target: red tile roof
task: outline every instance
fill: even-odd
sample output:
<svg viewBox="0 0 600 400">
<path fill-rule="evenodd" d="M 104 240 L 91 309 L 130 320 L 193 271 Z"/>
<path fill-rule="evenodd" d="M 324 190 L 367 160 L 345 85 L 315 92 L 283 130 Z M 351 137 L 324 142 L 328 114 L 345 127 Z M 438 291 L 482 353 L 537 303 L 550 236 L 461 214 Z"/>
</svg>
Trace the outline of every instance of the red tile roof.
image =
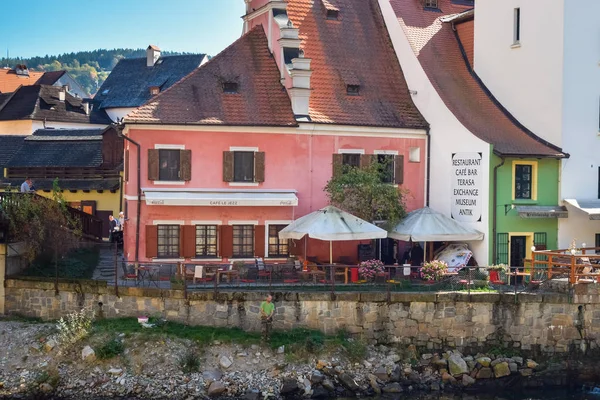
<svg viewBox="0 0 600 400">
<path fill-rule="evenodd" d="M 195 70 L 168 89 L 158 95 L 126 117 L 125 122 L 143 123 L 226 125 L 275 126 L 297 126 L 292 110 L 290 100 L 280 81 L 280 72 L 268 48 L 267 39 L 262 26 L 257 26 L 201 67 Z M 224 82 L 233 82 L 238 84 L 238 94 L 224 93 L 223 86 Z"/>
<path fill-rule="evenodd" d="M 44 73 L 40 72 L 29 71 L 29 76 L 17 75 L 14 69 L 2 68 L 0 71 L 0 93 L 9 93 L 14 91 L 20 86 L 25 86 L 34 85 L 41 78 Z"/>
<path fill-rule="evenodd" d="M 449 0 L 439 0 L 438 6 L 442 13 L 425 10 L 418 0 L 390 0 L 397 17 L 409 40 L 413 49 L 429 79 L 448 108 L 465 127 L 476 136 L 493 145 L 495 154 L 510 156 L 564 157 L 561 149 L 545 141 L 533 133 L 517 121 L 493 96 L 471 68 L 473 48 L 473 23 L 462 21 L 455 35 L 451 23 L 442 23 L 441 18 L 466 11 L 468 7 L 454 4 Z"/>
<path fill-rule="evenodd" d="M 412 101 L 401 69 L 390 40 L 377 0 L 288 0 L 287 13 L 294 26 L 298 28 L 306 58 L 312 59 L 311 67 L 313 71 L 311 79 L 310 116 L 313 122 L 320 123 L 407 128 L 425 128 L 429 126 Z M 326 7 L 339 9 L 339 20 L 330 20 L 326 18 Z M 360 96 L 347 95 L 347 84 L 360 84 Z"/>
</svg>

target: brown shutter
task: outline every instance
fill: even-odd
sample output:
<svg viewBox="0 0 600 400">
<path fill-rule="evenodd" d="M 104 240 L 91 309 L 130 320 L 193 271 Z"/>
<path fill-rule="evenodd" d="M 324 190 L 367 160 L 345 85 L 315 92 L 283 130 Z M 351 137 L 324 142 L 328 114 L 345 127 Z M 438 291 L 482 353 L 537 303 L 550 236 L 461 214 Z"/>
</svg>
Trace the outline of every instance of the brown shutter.
<svg viewBox="0 0 600 400">
<path fill-rule="evenodd" d="M 255 161 L 255 182 L 257 182 L 261 183 L 265 181 L 265 152 L 256 152 L 254 153 Z"/>
<path fill-rule="evenodd" d="M 370 154 L 362 154 L 360 157 L 360 167 L 363 168 L 370 166 L 373 161 L 375 156 Z"/>
<path fill-rule="evenodd" d="M 125 151 L 124 164 L 124 178 L 127 183 L 129 180 L 129 168 L 130 170 L 129 161 L 129 150 L 127 150 Z"/>
<path fill-rule="evenodd" d="M 337 176 L 341 173 L 342 169 L 343 155 L 341 154 L 333 154 L 332 157 L 332 176 Z"/>
<path fill-rule="evenodd" d="M 404 156 L 402 155 L 398 155 L 396 156 L 395 157 L 395 180 L 394 180 L 396 184 L 403 184 L 404 180 Z"/>
<path fill-rule="evenodd" d="M 265 257 L 265 225 L 256 225 L 255 228 L 255 236 L 254 240 L 255 246 L 255 250 L 254 252 L 256 257 Z"/>
<path fill-rule="evenodd" d="M 159 180 L 159 149 L 148 149 L 148 180 Z"/>
<path fill-rule="evenodd" d="M 191 150 L 180 150 L 180 176 L 181 180 L 186 181 L 191 181 Z"/>
<path fill-rule="evenodd" d="M 223 181 L 226 182 L 233 182 L 234 176 L 234 153 L 229 151 L 224 151 L 223 154 Z"/>
<path fill-rule="evenodd" d="M 196 238 L 196 227 L 192 225 L 182 225 L 180 231 L 180 239 L 181 237 L 180 246 L 180 256 L 184 258 L 192 258 L 196 256 L 195 246 Z"/>
<path fill-rule="evenodd" d="M 158 225 L 146 225 L 146 258 L 154 258 L 158 256 Z"/>
<path fill-rule="evenodd" d="M 227 258 L 231 258 L 233 255 L 233 226 L 227 225 L 222 225 L 220 228 L 220 245 L 221 257 Z"/>
</svg>

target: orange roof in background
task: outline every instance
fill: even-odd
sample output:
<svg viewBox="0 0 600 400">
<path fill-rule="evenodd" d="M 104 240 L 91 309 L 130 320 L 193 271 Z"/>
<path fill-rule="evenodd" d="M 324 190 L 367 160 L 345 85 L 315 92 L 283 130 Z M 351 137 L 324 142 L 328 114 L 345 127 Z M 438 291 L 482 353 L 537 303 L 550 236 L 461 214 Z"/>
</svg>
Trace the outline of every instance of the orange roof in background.
<svg viewBox="0 0 600 400">
<path fill-rule="evenodd" d="M 495 153 L 506 156 L 523 156 L 564 157 L 565 155 L 560 148 L 542 139 L 524 126 L 502 106 L 472 69 L 474 34 L 474 25 L 472 19 L 463 13 L 471 8 L 456 4 L 450 0 L 438 0 L 438 10 L 425 10 L 418 0 L 389 0 L 413 50 L 431 83 L 447 107 L 454 115 L 470 132 L 484 141 L 493 145 Z M 443 22 L 442 18 L 455 16 L 456 33 L 451 23 Z"/>
<path fill-rule="evenodd" d="M 402 70 L 398 61 L 385 25 L 377 0 L 287 0 L 287 13 L 295 28 L 299 28 L 299 35 L 306 58 L 312 59 L 311 91 L 309 110 L 311 120 L 317 123 L 406 128 L 428 128 L 427 123 L 413 102 Z M 360 94 L 356 96 L 347 94 L 347 85 L 360 85 Z M 338 18 L 334 20 L 326 18 L 327 9 L 339 9 Z"/>
<path fill-rule="evenodd" d="M 0 93 L 8 93 L 13 92 L 21 85 L 25 86 L 34 85 L 42 76 L 45 72 L 39 72 L 29 71 L 29 76 L 21 76 L 17 75 L 14 69 L 9 69 L 5 68 L 0 70 Z"/>
</svg>

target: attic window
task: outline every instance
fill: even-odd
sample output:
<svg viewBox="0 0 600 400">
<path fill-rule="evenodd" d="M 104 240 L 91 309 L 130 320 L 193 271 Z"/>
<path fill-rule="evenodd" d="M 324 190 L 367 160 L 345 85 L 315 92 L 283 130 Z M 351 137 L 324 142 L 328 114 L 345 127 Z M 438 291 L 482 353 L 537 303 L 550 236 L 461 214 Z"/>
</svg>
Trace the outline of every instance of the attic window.
<svg viewBox="0 0 600 400">
<path fill-rule="evenodd" d="M 295 48 L 285 48 L 285 46 L 283 50 L 284 56 L 284 63 L 287 65 L 292 64 L 292 60 L 295 58 L 299 58 L 300 50 L 301 49 Z"/>
<path fill-rule="evenodd" d="M 223 92 L 226 93 L 230 94 L 234 94 L 238 93 L 238 83 L 234 82 L 226 82 L 224 83 L 223 84 Z"/>
<path fill-rule="evenodd" d="M 327 19 L 330 20 L 337 20 L 339 16 L 339 10 L 333 9 L 327 9 L 326 16 Z"/>
<path fill-rule="evenodd" d="M 424 6 L 425 8 L 436 9 L 438 8 L 438 0 L 424 0 Z"/>
<path fill-rule="evenodd" d="M 347 95 L 355 96 L 359 96 L 360 94 L 360 85 L 352 84 L 348 84 L 347 87 Z"/>
<path fill-rule="evenodd" d="M 150 94 L 154 96 L 155 95 L 159 94 L 160 90 L 161 89 L 157 86 L 150 86 Z"/>
</svg>

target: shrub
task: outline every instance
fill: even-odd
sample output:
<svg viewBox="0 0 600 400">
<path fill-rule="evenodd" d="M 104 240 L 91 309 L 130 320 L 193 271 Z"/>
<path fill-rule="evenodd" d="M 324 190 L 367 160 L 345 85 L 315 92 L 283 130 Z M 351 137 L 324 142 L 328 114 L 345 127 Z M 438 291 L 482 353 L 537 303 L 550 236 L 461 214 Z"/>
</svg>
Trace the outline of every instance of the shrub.
<svg viewBox="0 0 600 400">
<path fill-rule="evenodd" d="M 508 270 L 508 266 L 505 264 L 504 264 L 500 263 L 502 264 L 490 265 L 487 270 L 502 272 L 506 273 Z"/>
<path fill-rule="evenodd" d="M 446 262 L 439 260 L 434 260 L 424 264 L 421 268 L 420 272 L 421 278 L 427 281 L 435 281 L 440 279 L 448 269 L 448 266 Z"/>
<path fill-rule="evenodd" d="M 58 330 L 57 341 L 62 344 L 73 344 L 87 336 L 91 330 L 92 320 L 92 313 L 85 309 L 80 310 L 82 311 L 72 313 L 60 319 L 56 325 Z"/>
<path fill-rule="evenodd" d="M 372 259 L 374 260 L 369 260 L 361 262 L 359 266 L 359 274 L 363 279 L 370 280 L 374 278 L 378 273 L 384 273 L 384 264 L 380 260 Z"/>
<path fill-rule="evenodd" d="M 200 367 L 200 357 L 196 351 L 192 349 L 188 349 L 188 350 L 179 360 L 179 365 L 183 373 L 188 373 L 197 372 Z"/>
<path fill-rule="evenodd" d="M 118 338 L 113 338 L 105 343 L 99 348 L 98 348 L 96 352 L 96 356 L 100 359 L 109 359 L 121 354 L 122 354 L 125 348 L 121 340 L 117 339 Z"/>
</svg>

